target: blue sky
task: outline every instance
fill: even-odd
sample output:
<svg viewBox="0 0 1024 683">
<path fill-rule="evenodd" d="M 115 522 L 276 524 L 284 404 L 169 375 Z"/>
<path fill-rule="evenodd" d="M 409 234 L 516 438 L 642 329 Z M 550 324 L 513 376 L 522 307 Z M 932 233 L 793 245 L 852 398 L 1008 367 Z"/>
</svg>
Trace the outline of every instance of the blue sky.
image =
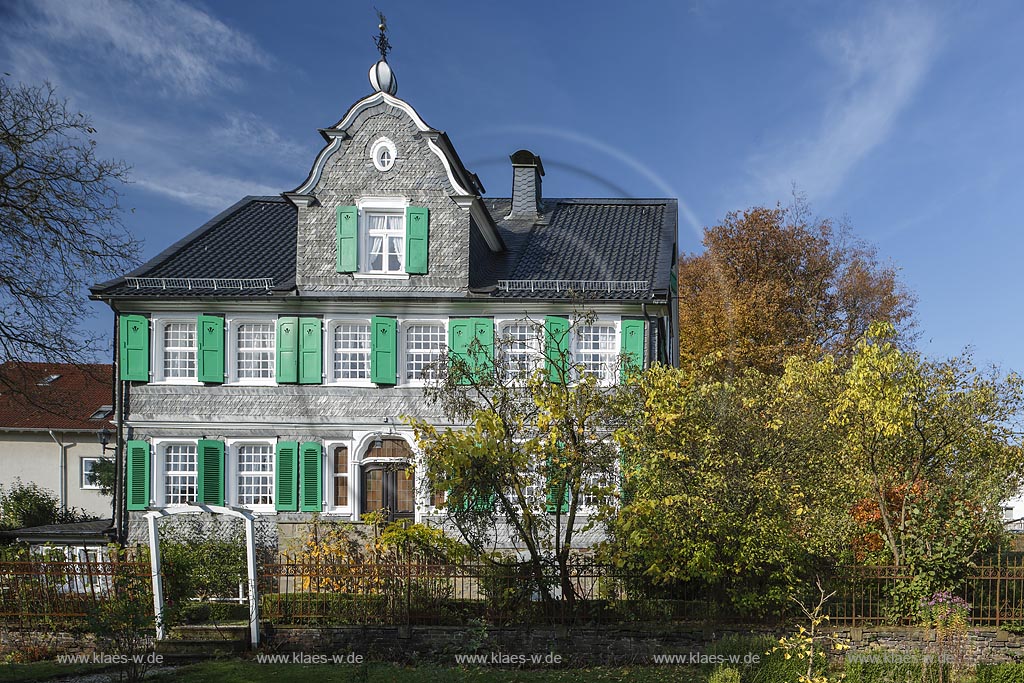
<svg viewBox="0 0 1024 683">
<path fill-rule="evenodd" d="M 901 268 L 904 280 L 917 294 L 922 349 L 932 355 L 950 355 L 971 344 L 980 360 L 1024 371 L 1021 286 L 1024 101 L 1024 8 L 1012 1 L 926 3 L 702 0 L 659 3 L 588 2 L 434 3 L 374 0 L 388 17 L 400 97 L 411 103 L 431 126 L 447 131 L 468 167 L 481 176 L 490 196 L 506 196 L 511 186 L 508 154 L 524 146 L 544 158 L 548 196 L 676 196 L 681 203 L 680 242 L 683 251 L 700 250 L 700 228 L 715 224 L 730 210 L 789 201 L 794 183 L 819 215 L 848 219 L 855 231 Z M 0 7 L 0 70 L 28 83 L 48 80 L 96 122 L 101 153 L 128 161 L 134 182 L 125 191 L 126 224 L 145 241 L 145 256 L 154 255 L 242 196 L 291 190 L 303 180 L 323 142 L 316 130 L 336 122 L 352 102 L 371 92 L 365 73 L 376 58 L 374 2 L 237 2 L 34 0 Z M 109 314 L 98 307 L 97 329 L 109 329 Z"/>
</svg>

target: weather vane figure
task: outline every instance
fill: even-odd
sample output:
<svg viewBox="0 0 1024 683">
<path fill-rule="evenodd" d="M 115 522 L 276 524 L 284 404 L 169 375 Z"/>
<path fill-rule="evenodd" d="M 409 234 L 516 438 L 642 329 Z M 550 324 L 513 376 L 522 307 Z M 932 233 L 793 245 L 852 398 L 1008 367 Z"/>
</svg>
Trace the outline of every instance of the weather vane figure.
<svg viewBox="0 0 1024 683">
<path fill-rule="evenodd" d="M 392 48 L 387 36 L 387 25 L 385 16 L 379 9 L 377 12 L 379 23 L 379 35 L 373 39 L 381 55 L 382 60 L 386 61 L 388 53 Z"/>
</svg>

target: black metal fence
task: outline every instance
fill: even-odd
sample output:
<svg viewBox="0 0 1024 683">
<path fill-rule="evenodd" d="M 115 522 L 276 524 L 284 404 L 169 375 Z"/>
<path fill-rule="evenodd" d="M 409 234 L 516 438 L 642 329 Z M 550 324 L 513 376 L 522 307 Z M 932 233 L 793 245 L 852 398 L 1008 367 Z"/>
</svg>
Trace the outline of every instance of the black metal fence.
<svg viewBox="0 0 1024 683">
<path fill-rule="evenodd" d="M 61 628 L 80 626 L 95 607 L 115 597 L 126 597 L 132 600 L 148 600 L 152 605 L 152 594 L 150 590 L 151 569 L 148 562 L 118 559 L 99 559 L 84 561 L 60 561 L 44 559 L 0 562 L 0 624 L 28 628 L 50 627 Z"/>
<path fill-rule="evenodd" d="M 545 570 L 540 580 L 526 565 L 500 565 L 479 561 L 436 563 L 412 556 L 387 562 L 367 563 L 310 559 L 301 555 L 282 555 L 260 565 L 259 577 L 262 619 L 277 626 L 387 625 L 502 625 L 544 623 L 618 624 L 636 622 L 746 622 L 777 623 L 800 615 L 794 602 L 755 615 L 737 610 L 725 592 L 692 584 L 651 590 L 641 574 L 579 558 L 570 563 L 570 591 L 563 590 L 553 567 Z M 64 626 L 82 623 L 91 609 L 114 596 L 128 594 L 135 600 L 151 601 L 149 563 L 135 559 L 105 559 L 77 562 L 30 559 L 0 562 L 0 624 L 22 627 Z M 908 602 L 911 574 L 898 567 L 856 567 L 839 569 L 821 579 L 826 592 L 836 591 L 825 607 L 831 626 L 914 624 L 913 604 Z M 970 604 L 970 624 L 987 627 L 1024 626 L 1024 561 L 1020 556 L 1002 557 L 972 569 L 955 592 Z M 804 602 L 815 602 L 815 591 L 808 586 Z M 554 600 L 542 600 L 542 583 Z"/>
<path fill-rule="evenodd" d="M 438 564 L 415 560 L 373 564 L 309 561 L 300 556 L 283 556 L 261 568 L 262 618 L 279 625 L 412 624 L 460 625 L 473 623 L 506 624 L 551 622 L 604 624 L 648 621 L 665 622 L 779 622 L 801 615 L 796 603 L 786 603 L 756 614 L 736 609 L 725 592 L 690 583 L 651 591 L 641 574 L 583 560 L 570 564 L 571 598 L 560 588 L 556 571 L 546 570 L 543 579 L 555 601 L 543 601 L 536 577 L 524 566 L 502 566 L 481 562 Z M 908 589 L 913 576 L 901 567 L 877 566 L 841 568 L 821 579 L 826 592 L 836 592 L 824 608 L 833 626 L 860 626 L 884 624 L 913 624 L 916 620 Z M 977 626 L 1024 625 L 1024 562 L 1019 558 L 1002 559 L 972 569 L 956 592 L 971 605 L 971 623 Z M 816 588 L 808 586 L 801 597 L 805 604 L 816 604 Z"/>
</svg>

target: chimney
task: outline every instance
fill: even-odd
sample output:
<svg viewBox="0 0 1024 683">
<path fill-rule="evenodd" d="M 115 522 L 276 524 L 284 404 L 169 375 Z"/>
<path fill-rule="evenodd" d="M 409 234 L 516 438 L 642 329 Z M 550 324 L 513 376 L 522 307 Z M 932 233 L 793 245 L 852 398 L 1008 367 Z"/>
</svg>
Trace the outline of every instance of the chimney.
<svg viewBox="0 0 1024 683">
<path fill-rule="evenodd" d="M 542 178 L 544 171 L 540 157 L 527 150 L 523 149 L 513 153 L 510 157 L 513 168 L 512 202 L 510 213 L 506 218 L 513 219 L 536 219 L 540 213 L 542 194 L 541 190 Z"/>
</svg>

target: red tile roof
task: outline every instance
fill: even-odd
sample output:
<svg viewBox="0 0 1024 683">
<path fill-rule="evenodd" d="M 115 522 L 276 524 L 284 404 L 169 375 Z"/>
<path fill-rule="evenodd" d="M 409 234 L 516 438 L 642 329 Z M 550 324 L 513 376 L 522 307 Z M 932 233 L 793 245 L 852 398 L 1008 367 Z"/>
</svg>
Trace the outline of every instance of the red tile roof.
<svg viewBox="0 0 1024 683">
<path fill-rule="evenodd" d="M 7 362 L 0 365 L 0 430 L 37 429 L 76 430 L 100 430 L 111 425 L 109 415 L 99 419 L 89 419 L 100 407 L 113 405 L 112 378 L 112 366 L 108 364 L 86 364 L 78 365 L 51 363 L 31 363 Z M 41 384 L 45 379 L 55 375 L 59 376 L 50 383 Z"/>
</svg>

